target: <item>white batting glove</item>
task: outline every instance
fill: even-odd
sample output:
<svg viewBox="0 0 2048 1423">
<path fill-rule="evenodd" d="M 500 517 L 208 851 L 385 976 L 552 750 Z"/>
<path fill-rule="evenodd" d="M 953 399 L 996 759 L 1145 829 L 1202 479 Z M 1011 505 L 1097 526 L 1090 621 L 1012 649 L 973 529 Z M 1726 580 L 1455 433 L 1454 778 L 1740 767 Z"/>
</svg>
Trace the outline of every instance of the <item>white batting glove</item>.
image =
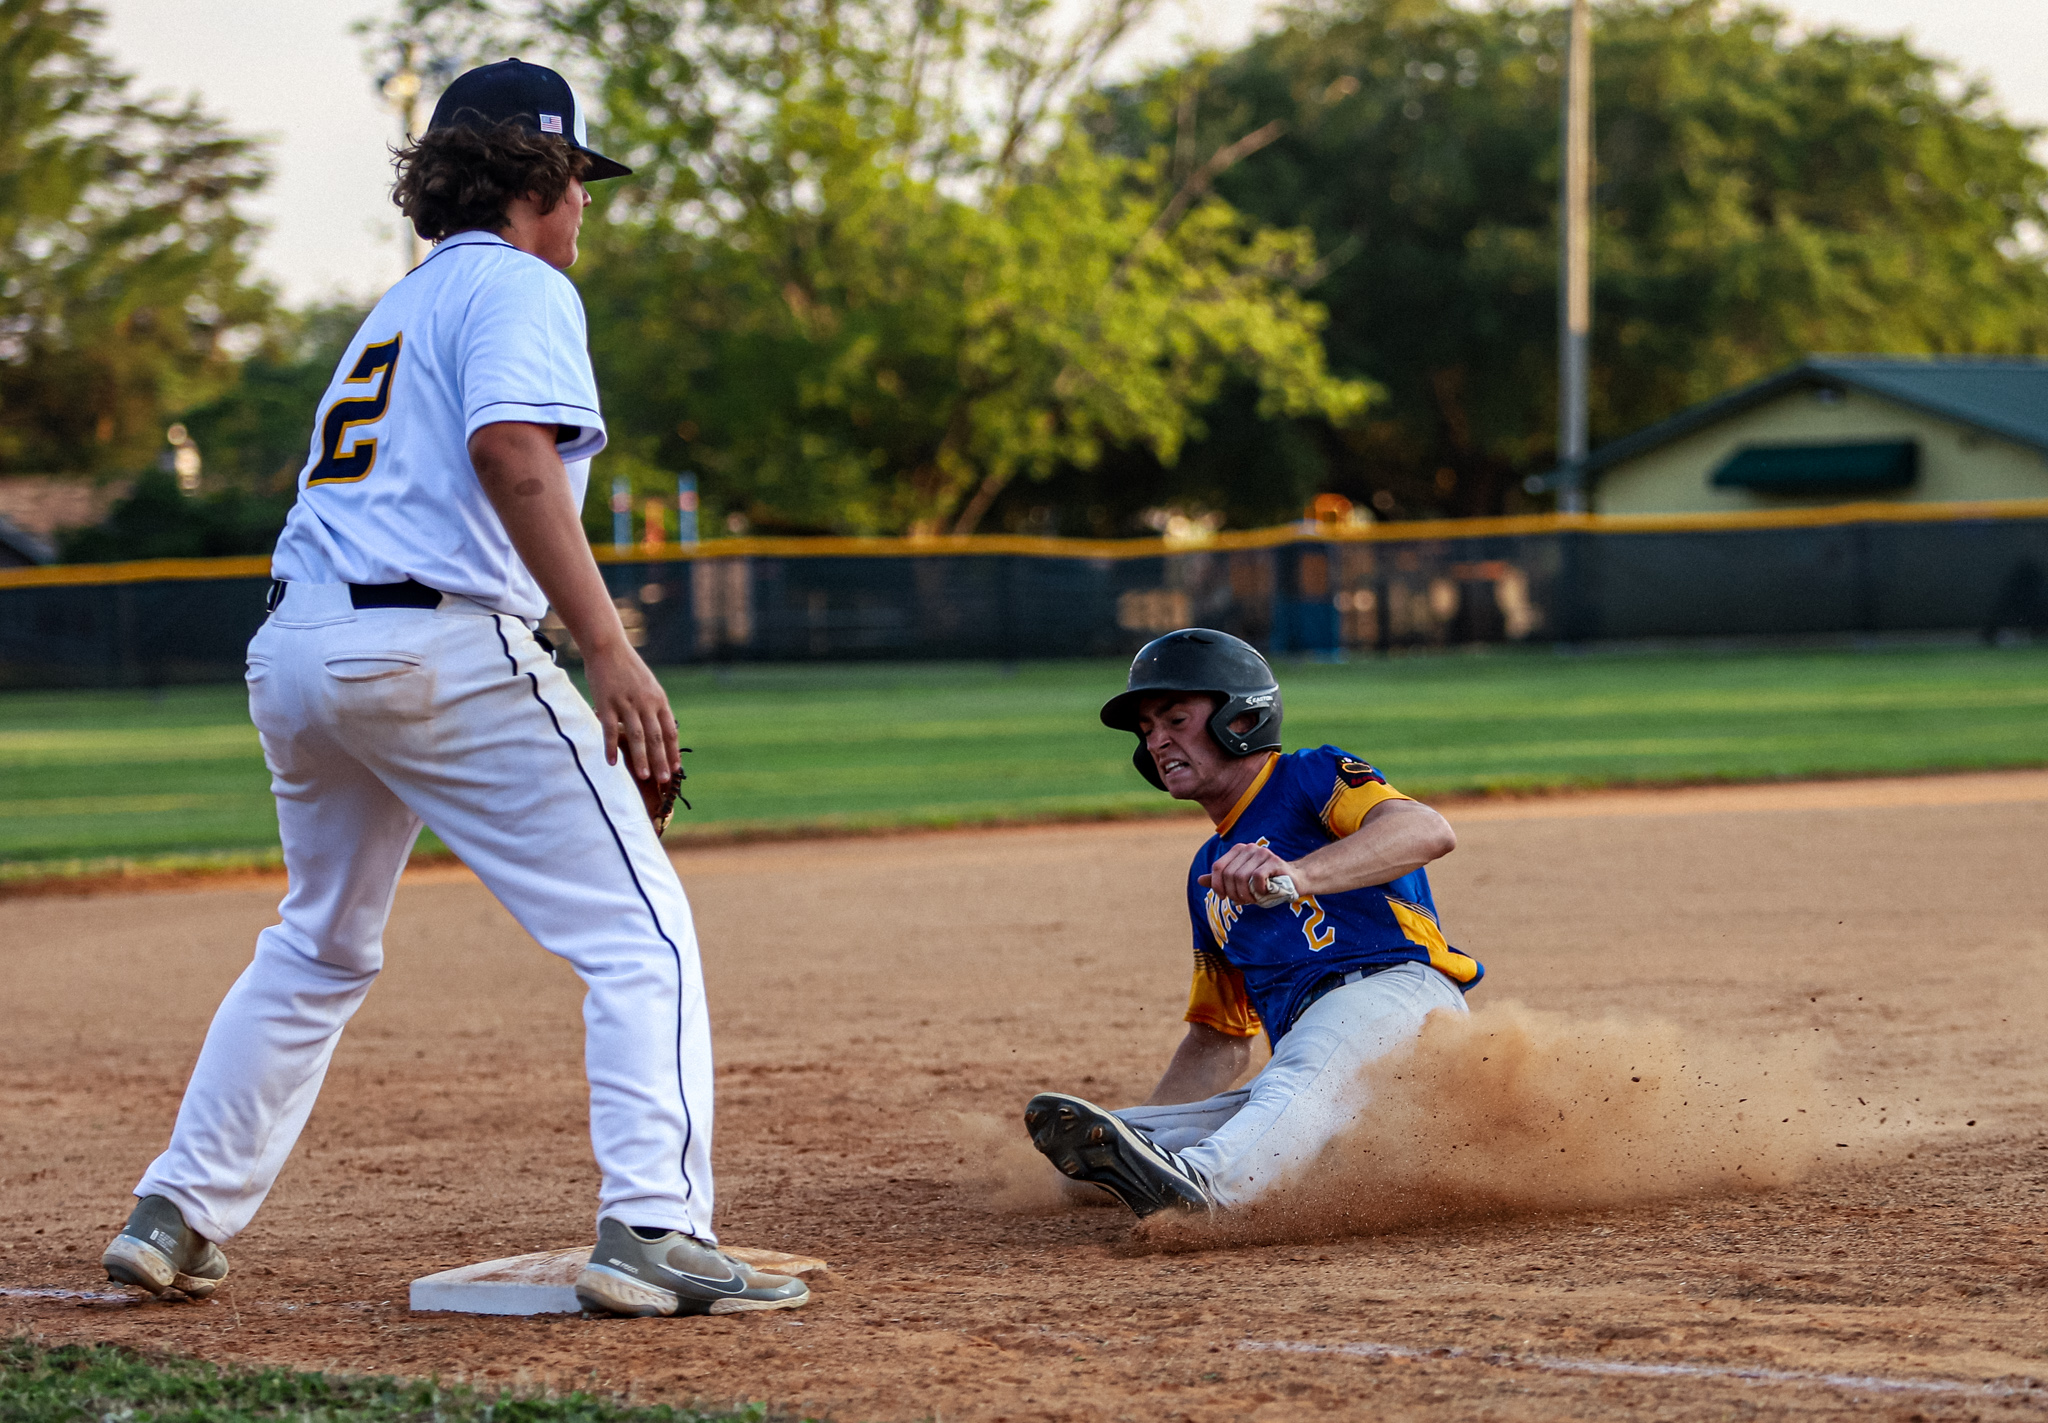
<svg viewBox="0 0 2048 1423">
<path fill-rule="evenodd" d="M 1271 875 L 1266 881 L 1266 891 L 1255 901 L 1258 907 L 1275 907 L 1285 904 L 1292 904 L 1299 898 L 1292 877 L 1285 874 Z"/>
</svg>

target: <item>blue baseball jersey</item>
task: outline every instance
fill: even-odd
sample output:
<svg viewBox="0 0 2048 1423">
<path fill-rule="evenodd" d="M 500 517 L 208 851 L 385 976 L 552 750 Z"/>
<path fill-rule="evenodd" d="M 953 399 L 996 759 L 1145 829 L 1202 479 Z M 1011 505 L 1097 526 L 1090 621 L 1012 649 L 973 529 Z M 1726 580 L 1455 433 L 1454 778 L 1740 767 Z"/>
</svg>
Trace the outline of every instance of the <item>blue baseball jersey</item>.
<svg viewBox="0 0 2048 1423">
<path fill-rule="evenodd" d="M 1302 899 L 1270 908 L 1237 904 L 1198 883 L 1218 858 L 1239 843 L 1263 844 L 1291 863 L 1357 830 L 1369 811 L 1388 800 L 1405 799 L 1374 767 L 1334 746 L 1271 754 L 1248 790 L 1194 857 L 1187 883 L 1196 963 L 1187 1019 L 1236 1036 L 1251 1037 L 1263 1028 L 1276 1043 L 1306 1005 L 1311 989 L 1328 974 L 1405 962 L 1429 963 L 1468 991 L 1483 975 L 1483 965 L 1446 943 L 1424 868 L 1385 884 Z"/>
</svg>

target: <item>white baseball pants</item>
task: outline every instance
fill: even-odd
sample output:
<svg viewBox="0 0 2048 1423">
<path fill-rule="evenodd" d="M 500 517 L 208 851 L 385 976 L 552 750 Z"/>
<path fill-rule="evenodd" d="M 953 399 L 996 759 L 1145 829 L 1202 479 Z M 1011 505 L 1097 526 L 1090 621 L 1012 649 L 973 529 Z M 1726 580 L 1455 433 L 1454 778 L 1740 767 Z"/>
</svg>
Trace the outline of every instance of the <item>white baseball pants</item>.
<svg viewBox="0 0 2048 1423">
<path fill-rule="evenodd" d="M 1219 1206 L 1246 1206 L 1276 1184 L 1309 1168 L 1327 1145 L 1370 1106 L 1359 1077 L 1364 1067 L 1416 1039 L 1430 1011 L 1467 1012 L 1463 994 L 1449 977 L 1422 963 L 1405 963 L 1327 993 L 1310 1005 L 1276 1047 L 1271 1059 L 1247 1086 L 1194 1103 L 1125 1108 L 1114 1115 L 1145 1132 L 1159 1145 L 1178 1154 L 1207 1178 Z"/>
<path fill-rule="evenodd" d="M 597 717 L 521 621 L 450 596 L 436 609 L 353 609 L 347 585 L 294 584 L 249 645 L 250 706 L 271 774 L 289 883 L 278 924 L 259 934 L 254 958 L 217 1010 L 181 1105 L 171 1142 L 134 1190 L 169 1197 L 199 1234 L 222 1243 L 244 1229 L 267 1195 L 310 1113 L 341 1032 L 383 965 L 382 935 L 402 868 L 423 823 L 432 828 L 543 947 L 567 960 L 583 980 L 592 1141 L 602 1177 L 599 1215 L 714 1240 L 711 1153 L 713 1070 L 708 1018 L 690 907 L 624 764 L 607 765 Z"/>
</svg>

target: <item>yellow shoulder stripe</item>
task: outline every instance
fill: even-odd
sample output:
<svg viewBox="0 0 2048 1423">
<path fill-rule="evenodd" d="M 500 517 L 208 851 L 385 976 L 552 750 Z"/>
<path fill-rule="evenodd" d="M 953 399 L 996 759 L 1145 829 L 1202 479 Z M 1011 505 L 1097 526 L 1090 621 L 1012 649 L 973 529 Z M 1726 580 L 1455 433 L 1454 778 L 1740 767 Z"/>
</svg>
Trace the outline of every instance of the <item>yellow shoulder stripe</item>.
<svg viewBox="0 0 2048 1423">
<path fill-rule="evenodd" d="M 1390 800 L 1408 800 L 1412 798 L 1383 783 L 1371 782 L 1355 788 L 1340 778 L 1335 781 L 1331 797 L 1320 813 L 1321 821 L 1333 836 L 1343 838 L 1357 831 L 1367 814 L 1378 805 Z"/>
<path fill-rule="evenodd" d="M 1475 960 L 1450 947 L 1435 919 L 1426 909 L 1389 896 L 1388 903 L 1405 936 L 1413 943 L 1427 949 L 1430 965 L 1462 985 L 1477 979 L 1479 968 Z"/>
</svg>

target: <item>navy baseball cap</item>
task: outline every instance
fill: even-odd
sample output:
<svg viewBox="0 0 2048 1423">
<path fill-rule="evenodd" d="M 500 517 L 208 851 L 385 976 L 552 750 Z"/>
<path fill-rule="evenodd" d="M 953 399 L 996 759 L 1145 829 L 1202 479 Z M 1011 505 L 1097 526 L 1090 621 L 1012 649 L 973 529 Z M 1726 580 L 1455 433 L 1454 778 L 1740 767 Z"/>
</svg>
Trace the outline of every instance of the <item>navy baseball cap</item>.
<svg viewBox="0 0 2048 1423">
<path fill-rule="evenodd" d="M 440 96 L 428 127 L 430 132 L 451 127 L 493 127 L 507 121 L 517 121 L 535 132 L 560 136 L 588 159 L 587 181 L 626 176 L 633 170 L 588 148 L 584 111 L 568 82 L 555 70 L 513 58 L 467 71 L 456 78 Z"/>
</svg>

